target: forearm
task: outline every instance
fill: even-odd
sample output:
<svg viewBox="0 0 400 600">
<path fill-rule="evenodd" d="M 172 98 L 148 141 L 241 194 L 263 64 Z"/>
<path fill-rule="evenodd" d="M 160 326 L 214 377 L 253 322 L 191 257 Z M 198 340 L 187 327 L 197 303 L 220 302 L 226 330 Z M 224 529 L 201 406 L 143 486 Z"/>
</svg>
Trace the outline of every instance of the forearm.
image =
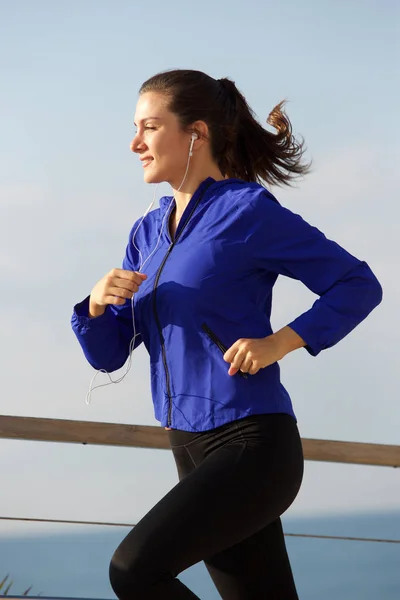
<svg viewBox="0 0 400 600">
<path fill-rule="evenodd" d="M 277 349 L 277 353 L 279 357 L 278 360 L 280 360 L 284 357 L 291 352 L 295 350 L 306 346 L 306 342 L 289 326 L 285 326 L 273 334 Z"/>
<path fill-rule="evenodd" d="M 366 263 L 360 263 L 337 282 L 313 304 L 310 309 L 298 317 L 288 325 L 299 336 L 306 341 L 305 349 L 313 356 L 317 356 L 322 350 L 332 347 L 352 331 L 380 302 L 382 298 L 382 289 L 378 281 Z"/>
</svg>

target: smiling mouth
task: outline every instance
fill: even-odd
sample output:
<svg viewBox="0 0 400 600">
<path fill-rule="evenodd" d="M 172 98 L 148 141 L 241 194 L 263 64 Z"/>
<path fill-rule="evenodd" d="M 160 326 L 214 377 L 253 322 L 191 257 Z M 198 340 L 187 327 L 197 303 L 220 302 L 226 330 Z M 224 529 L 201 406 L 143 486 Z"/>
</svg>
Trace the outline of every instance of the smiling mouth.
<svg viewBox="0 0 400 600">
<path fill-rule="evenodd" d="M 146 159 L 148 160 L 144 160 L 142 165 L 143 167 L 144 168 L 145 168 L 154 160 L 152 159 Z"/>
</svg>

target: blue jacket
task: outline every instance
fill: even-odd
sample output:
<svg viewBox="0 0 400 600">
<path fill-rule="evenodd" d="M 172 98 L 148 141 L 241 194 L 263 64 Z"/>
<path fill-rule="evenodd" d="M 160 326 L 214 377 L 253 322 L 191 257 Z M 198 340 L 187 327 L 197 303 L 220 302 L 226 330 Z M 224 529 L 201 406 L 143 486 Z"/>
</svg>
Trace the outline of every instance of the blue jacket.
<svg viewBox="0 0 400 600">
<path fill-rule="evenodd" d="M 382 299 L 382 288 L 367 264 L 354 257 L 296 214 L 281 206 L 271 193 L 258 184 L 232 179 L 217 182 L 208 177 L 197 189 L 183 214 L 172 243 L 168 229 L 168 218 L 163 219 L 171 204 L 172 197 L 161 197 L 160 207 L 146 216 L 135 237 L 135 243 L 145 260 L 156 247 L 162 222 L 163 228 L 158 248 L 143 270 L 148 276 L 134 296 L 135 322 L 137 333 L 135 347 L 143 341 L 150 355 L 151 387 L 156 419 L 164 426 L 191 431 L 204 431 L 252 414 L 287 413 L 294 416 L 291 400 L 281 382 L 279 364 L 275 363 L 252 375 L 240 373 L 228 376 L 229 365 L 223 360 L 223 352 L 240 338 L 260 338 L 272 334 L 270 321 L 272 290 L 279 274 L 300 280 L 319 297 L 310 309 L 288 325 L 307 342 L 306 350 L 314 357 L 322 350 L 333 346 L 359 324 Z M 131 305 L 129 300 L 122 306 L 109 305 L 103 315 L 94 319 L 88 319 L 88 297 L 73 310 L 72 326 L 88 361 L 95 368 L 111 372 L 123 366 L 128 356 L 133 330 Z M 123 264 L 124 269 L 139 270 L 140 258 L 131 240 L 139 220 L 132 229 Z"/>
</svg>

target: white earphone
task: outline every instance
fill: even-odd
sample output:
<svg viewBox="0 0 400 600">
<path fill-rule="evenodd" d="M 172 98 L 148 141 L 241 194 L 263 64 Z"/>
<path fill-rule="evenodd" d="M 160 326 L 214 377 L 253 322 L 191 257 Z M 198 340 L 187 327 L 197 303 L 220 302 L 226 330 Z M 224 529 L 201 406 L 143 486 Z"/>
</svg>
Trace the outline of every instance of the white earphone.
<svg viewBox="0 0 400 600">
<path fill-rule="evenodd" d="M 193 133 L 192 132 L 191 141 L 189 152 L 189 153 L 190 158 L 193 154 L 193 147 L 194 143 L 199 137 L 197 133 Z"/>
<path fill-rule="evenodd" d="M 117 379 L 113 380 L 109 373 L 105 369 L 100 369 L 96 371 L 91 380 L 88 392 L 86 396 L 86 404 L 90 405 L 92 392 L 95 389 L 113 384 L 119 383 L 125 378 L 131 367 L 132 359 L 132 355 L 136 338 L 142 334 L 136 331 L 136 327 L 134 309 L 134 304 L 135 294 L 131 299 L 132 322 L 133 328 L 133 336 L 130 343 L 129 350 L 129 355 L 125 372 Z M 153 206 L 156 198 L 157 184 L 154 193 L 153 200 L 143 216 L 133 234 L 131 242 L 137 251 L 140 258 L 140 264 L 138 270 L 141 273 L 145 265 L 152 257 L 158 248 L 162 235 L 166 220 L 170 215 L 170 210 L 175 199 L 173 196 L 169 206 L 166 211 L 160 229 L 160 231 L 156 245 L 154 249 L 144 261 L 141 251 L 135 244 L 135 238 L 138 230 Z M 188 172 L 190 163 L 190 159 L 193 155 L 193 149 L 194 143 L 199 137 L 198 133 L 193 132 L 191 136 L 191 141 L 186 169 L 183 179 L 179 187 L 176 191 L 180 191 L 186 179 Z M 106 383 L 93 386 L 95 380 L 99 373 L 107 374 L 109 381 Z"/>
</svg>

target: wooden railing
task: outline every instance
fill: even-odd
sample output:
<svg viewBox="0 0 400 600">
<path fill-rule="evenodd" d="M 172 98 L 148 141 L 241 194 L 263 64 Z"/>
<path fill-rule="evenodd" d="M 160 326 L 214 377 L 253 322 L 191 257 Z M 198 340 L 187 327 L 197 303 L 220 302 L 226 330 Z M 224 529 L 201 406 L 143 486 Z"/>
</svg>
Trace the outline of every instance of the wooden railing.
<svg viewBox="0 0 400 600">
<path fill-rule="evenodd" d="M 110 423 L 41 418 L 7 416 L 0 416 L 0 438 L 38 441 L 133 447 L 161 449 L 169 449 L 168 436 L 164 429 L 156 426 L 114 424 Z M 395 467 L 400 467 L 400 446 L 394 445 L 338 441 L 302 438 L 305 460 Z"/>
<path fill-rule="evenodd" d="M 111 423 L 10 416 L 0 416 L 0 438 L 7 439 L 116 446 L 161 449 L 170 449 L 167 433 L 162 428 L 154 426 L 118 424 Z M 392 467 L 400 467 L 400 446 L 393 445 L 337 441 L 302 438 L 304 456 L 306 460 Z M 386 539 L 294 533 L 284 532 L 287 536 L 383 543 L 400 544 L 400 539 Z M 0 520 L 27 521 L 77 524 L 86 525 L 133 526 L 135 524 L 79 521 L 70 521 L 59 519 L 28 518 L 12 516 L 0 516 Z M 30 597 L 34 600 L 71 600 L 55 597 L 46 599 Z M 11 600 L 23 600 L 20 596 L 6 596 Z"/>
</svg>

